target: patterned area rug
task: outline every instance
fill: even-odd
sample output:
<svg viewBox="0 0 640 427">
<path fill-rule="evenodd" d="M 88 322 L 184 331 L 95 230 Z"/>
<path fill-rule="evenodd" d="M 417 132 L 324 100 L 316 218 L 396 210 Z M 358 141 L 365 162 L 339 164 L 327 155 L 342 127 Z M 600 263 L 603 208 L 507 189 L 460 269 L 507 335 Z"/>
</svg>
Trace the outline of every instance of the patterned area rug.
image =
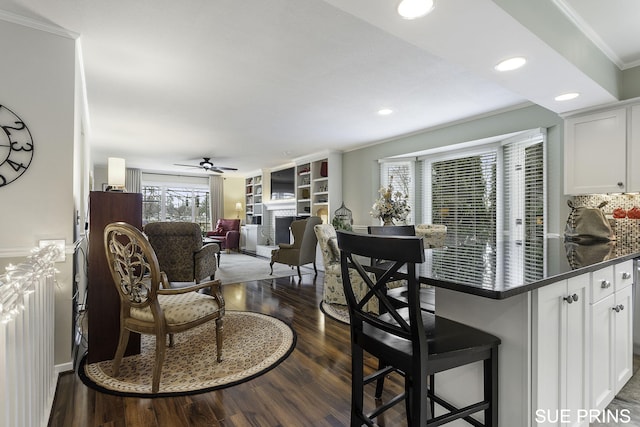
<svg viewBox="0 0 640 427">
<path fill-rule="evenodd" d="M 86 385 L 102 392 L 124 396 L 149 397 L 163 397 L 199 393 L 227 387 L 252 379 L 272 369 L 285 359 L 293 351 L 296 341 L 296 335 L 292 328 L 283 322 L 271 316 L 252 312 L 227 311 L 224 320 L 223 361 L 219 364 L 216 360 L 215 322 L 209 322 L 193 329 L 174 335 L 174 346 L 167 349 L 161 377 L 159 394 L 151 394 L 152 371 L 154 363 L 155 337 L 150 335 L 141 335 L 141 354 L 123 358 L 118 378 L 112 377 L 112 360 L 88 364 L 83 360 L 78 370 L 80 377 Z"/>
<path fill-rule="evenodd" d="M 269 259 L 232 252 L 230 253 L 222 253 L 220 264 L 216 272 L 215 278 L 221 280 L 222 284 L 240 283 L 257 280 L 271 279 L 281 277 L 297 276 L 297 269 L 276 262 L 273 266 L 273 274 L 270 273 Z M 304 266 L 300 268 L 302 274 L 313 274 L 315 270 L 311 267 Z"/>
<path fill-rule="evenodd" d="M 347 306 L 344 306 L 336 304 L 328 304 L 323 301 L 320 305 L 320 310 L 327 316 L 342 323 L 346 324 L 350 324 L 350 320 Z"/>
</svg>

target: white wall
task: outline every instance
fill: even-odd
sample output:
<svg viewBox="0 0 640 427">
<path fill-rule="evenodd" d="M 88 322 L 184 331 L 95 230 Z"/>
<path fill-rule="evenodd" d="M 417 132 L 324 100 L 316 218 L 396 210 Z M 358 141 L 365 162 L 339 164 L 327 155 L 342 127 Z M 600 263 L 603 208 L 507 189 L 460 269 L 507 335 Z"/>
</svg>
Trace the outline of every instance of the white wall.
<svg viewBox="0 0 640 427">
<path fill-rule="evenodd" d="M 377 193 L 380 181 L 378 159 L 492 137 L 535 128 L 547 128 L 547 149 L 548 199 L 548 232 L 562 232 L 568 210 L 562 188 L 563 176 L 563 120 L 556 114 L 539 106 L 528 106 L 517 109 L 434 129 L 348 152 L 343 154 L 343 197 L 345 205 L 352 210 L 355 224 L 366 225 L 378 224 L 369 214 Z"/>
<path fill-rule="evenodd" d="M 13 183 L 0 188 L 0 266 L 3 272 L 7 262 L 23 259 L 40 239 L 64 239 L 67 245 L 66 261 L 57 265 L 59 272 L 57 276 L 55 312 L 55 364 L 71 362 L 72 324 L 72 297 L 73 255 L 74 227 L 75 204 L 74 197 L 74 164 L 75 42 L 72 38 L 29 28 L 25 26 L 0 20 L 0 50 L 2 54 L 0 104 L 8 107 L 24 121 L 30 130 L 34 143 L 33 159 L 28 170 Z"/>
</svg>

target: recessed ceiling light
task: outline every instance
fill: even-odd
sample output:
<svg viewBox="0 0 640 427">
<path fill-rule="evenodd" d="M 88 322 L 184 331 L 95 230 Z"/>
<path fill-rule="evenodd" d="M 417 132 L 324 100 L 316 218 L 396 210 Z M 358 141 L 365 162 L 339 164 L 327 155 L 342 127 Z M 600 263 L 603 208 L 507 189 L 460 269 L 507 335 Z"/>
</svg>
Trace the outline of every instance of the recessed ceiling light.
<svg viewBox="0 0 640 427">
<path fill-rule="evenodd" d="M 503 61 L 499 63 L 494 67 L 497 71 L 501 71 L 501 72 L 514 70 L 520 68 L 526 64 L 526 59 L 523 57 L 514 57 Z"/>
<path fill-rule="evenodd" d="M 576 92 L 570 92 L 572 93 L 567 93 L 560 95 L 556 96 L 554 99 L 557 101 L 566 101 L 574 99 L 580 96 L 580 94 Z"/>
<path fill-rule="evenodd" d="M 433 10 L 434 6 L 434 0 L 402 0 L 399 4 L 397 8 L 398 13 L 402 18 L 410 20 L 422 17 L 426 15 Z"/>
<path fill-rule="evenodd" d="M 381 115 L 386 116 L 384 115 L 389 115 L 393 113 L 393 110 L 386 108 L 378 110 L 378 114 Z"/>
</svg>

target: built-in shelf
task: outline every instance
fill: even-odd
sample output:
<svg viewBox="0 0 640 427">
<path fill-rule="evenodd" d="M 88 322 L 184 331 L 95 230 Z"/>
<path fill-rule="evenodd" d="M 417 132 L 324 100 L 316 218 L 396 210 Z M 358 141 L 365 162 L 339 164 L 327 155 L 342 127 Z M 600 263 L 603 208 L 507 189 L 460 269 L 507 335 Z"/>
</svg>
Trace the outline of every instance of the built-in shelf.
<svg viewBox="0 0 640 427">
<path fill-rule="evenodd" d="M 245 195 L 246 217 L 245 219 L 247 224 L 262 224 L 263 206 L 263 196 L 262 175 L 255 175 L 245 179 Z"/>
</svg>

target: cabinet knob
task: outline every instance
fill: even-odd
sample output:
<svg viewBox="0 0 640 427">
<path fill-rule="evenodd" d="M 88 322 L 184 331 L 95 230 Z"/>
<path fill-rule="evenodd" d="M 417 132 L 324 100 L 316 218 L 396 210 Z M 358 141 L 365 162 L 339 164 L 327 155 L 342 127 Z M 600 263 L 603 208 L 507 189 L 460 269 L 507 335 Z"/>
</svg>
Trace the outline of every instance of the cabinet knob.
<svg viewBox="0 0 640 427">
<path fill-rule="evenodd" d="M 611 282 L 606 280 L 602 280 L 601 283 L 601 288 L 606 289 L 610 287 L 611 286 Z"/>
<path fill-rule="evenodd" d="M 617 312 L 621 311 L 620 310 L 619 306 L 615 306 L 611 309 L 614 311 Z"/>
<path fill-rule="evenodd" d="M 623 272 L 622 275 L 622 279 L 626 280 L 631 278 L 631 274 L 627 272 Z"/>
<path fill-rule="evenodd" d="M 618 305 L 612 308 L 612 310 L 613 310 L 617 313 L 618 313 L 623 310 L 624 310 L 624 305 L 620 304 L 621 305 Z"/>
<path fill-rule="evenodd" d="M 572 294 L 574 295 L 570 295 L 563 298 L 566 302 L 570 304 L 574 302 L 579 300 L 579 298 L 577 294 Z"/>
<path fill-rule="evenodd" d="M 622 182 L 618 182 L 617 185 L 619 188 L 623 188 L 624 187 L 624 183 Z"/>
</svg>

